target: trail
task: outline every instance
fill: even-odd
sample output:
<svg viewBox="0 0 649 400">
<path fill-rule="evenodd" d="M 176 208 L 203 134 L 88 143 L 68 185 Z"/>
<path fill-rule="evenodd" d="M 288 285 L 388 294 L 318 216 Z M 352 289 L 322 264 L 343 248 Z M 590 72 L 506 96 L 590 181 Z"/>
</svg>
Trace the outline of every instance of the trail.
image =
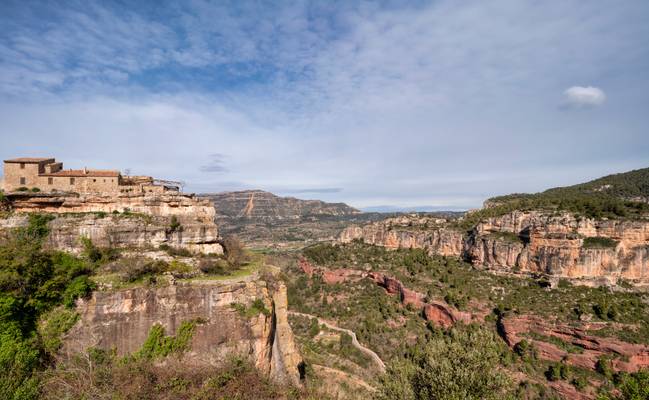
<svg viewBox="0 0 649 400">
<path fill-rule="evenodd" d="M 355 333 L 350 330 L 338 327 L 329 322 L 314 315 L 302 313 L 292 311 L 288 311 L 289 315 L 300 316 L 309 318 L 313 318 L 317 319 L 320 324 L 324 325 L 328 328 L 336 331 L 343 332 L 349 335 L 352 339 L 352 345 L 362 352 L 370 357 L 378 367 L 383 374 L 386 368 L 384 363 L 381 359 L 375 352 L 368 348 L 360 344 Z"/>
</svg>

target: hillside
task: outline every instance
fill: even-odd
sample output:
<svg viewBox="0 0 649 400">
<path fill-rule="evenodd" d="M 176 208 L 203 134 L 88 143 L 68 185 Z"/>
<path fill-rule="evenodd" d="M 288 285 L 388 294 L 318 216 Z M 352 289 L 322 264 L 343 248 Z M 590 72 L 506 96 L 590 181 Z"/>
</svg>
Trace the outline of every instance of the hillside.
<svg viewBox="0 0 649 400">
<path fill-rule="evenodd" d="M 617 174 L 610 175 L 587 182 L 571 186 L 552 188 L 543 192 L 530 194 L 524 193 L 518 193 L 490 198 L 484 204 L 484 209 L 478 211 L 466 219 L 465 227 L 478 222 L 480 218 L 502 215 L 514 210 L 548 210 L 565 211 L 591 218 L 617 218 L 622 217 L 634 219 L 646 217 L 649 212 L 649 168 L 645 168 Z"/>
</svg>

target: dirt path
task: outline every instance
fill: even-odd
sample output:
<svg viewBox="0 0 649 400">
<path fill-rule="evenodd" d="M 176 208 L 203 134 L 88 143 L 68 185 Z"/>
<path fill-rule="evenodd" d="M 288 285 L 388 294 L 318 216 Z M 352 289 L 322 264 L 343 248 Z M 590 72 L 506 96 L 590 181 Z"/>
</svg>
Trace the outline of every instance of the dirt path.
<svg viewBox="0 0 649 400">
<path fill-rule="evenodd" d="M 320 324 L 324 325 L 328 328 L 335 331 L 343 332 L 349 335 L 352 339 L 352 345 L 362 352 L 370 357 L 378 367 L 382 373 L 385 372 L 385 364 L 375 352 L 368 348 L 360 344 L 355 333 L 350 330 L 338 327 L 329 322 L 314 315 L 302 313 L 292 311 L 288 311 L 289 315 L 300 316 L 309 318 L 313 318 L 317 319 Z"/>
</svg>

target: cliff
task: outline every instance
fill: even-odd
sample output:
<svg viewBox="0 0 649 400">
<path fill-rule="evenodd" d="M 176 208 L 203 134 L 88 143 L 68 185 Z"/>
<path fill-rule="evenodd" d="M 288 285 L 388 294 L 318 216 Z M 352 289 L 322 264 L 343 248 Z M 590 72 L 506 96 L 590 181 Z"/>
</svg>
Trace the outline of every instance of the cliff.
<svg viewBox="0 0 649 400">
<path fill-rule="evenodd" d="M 484 219 L 468 232 L 455 229 L 452 222 L 441 220 L 432 221 L 414 217 L 394 218 L 360 227 L 355 226 L 345 229 L 339 237 L 342 243 L 358 239 L 367 243 L 392 248 L 423 248 L 434 254 L 461 257 L 479 267 L 483 267 L 503 272 L 543 274 L 558 278 L 578 278 L 599 283 L 616 283 L 620 278 L 639 284 L 649 284 L 649 220 L 602 219 L 578 218 L 566 212 L 528 211 L 513 211 L 504 215 Z"/>
<path fill-rule="evenodd" d="M 237 355 L 248 359 L 261 371 L 276 381 L 299 384 L 302 359 L 297 349 L 287 318 L 286 287 L 280 282 L 274 289 L 261 279 L 238 282 L 177 283 L 166 287 L 141 287 L 116 291 L 95 291 L 91 298 L 77 301 L 77 311 L 80 315 L 79 322 L 66 334 L 62 354 L 69 355 L 94 347 L 115 351 L 120 355 L 136 352 L 141 348 L 154 324 L 162 324 L 167 335 L 175 335 L 183 321 L 197 321 L 192 335 L 189 349 L 180 355 L 183 362 L 198 367 L 202 365 L 221 365 L 229 356 Z"/>
<path fill-rule="evenodd" d="M 34 194 L 12 194 L 9 198 L 12 213 L 6 218 L 0 220 L 0 230 L 27 225 L 29 213 L 39 212 L 52 214 L 56 217 L 48 223 L 49 233 L 45 246 L 65 251 L 77 252 L 83 248 L 79 237 L 89 238 L 97 247 L 156 247 L 163 244 L 195 252 L 220 254 L 223 250 L 220 244 L 219 232 L 215 220 L 215 212 L 210 202 L 186 195 L 176 193 L 147 195 L 91 196 Z"/>
</svg>

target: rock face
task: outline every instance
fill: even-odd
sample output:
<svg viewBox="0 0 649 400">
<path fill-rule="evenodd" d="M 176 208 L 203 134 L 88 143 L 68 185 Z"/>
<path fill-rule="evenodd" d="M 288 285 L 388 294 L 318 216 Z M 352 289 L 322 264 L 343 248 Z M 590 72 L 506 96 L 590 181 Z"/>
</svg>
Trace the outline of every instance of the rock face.
<svg viewBox="0 0 649 400">
<path fill-rule="evenodd" d="M 162 324 L 167 335 L 174 335 L 183 321 L 199 321 L 192 336 L 190 349 L 182 354 L 183 361 L 198 367 L 202 365 L 217 365 L 233 354 L 249 358 L 261 372 L 262 371 L 277 381 L 299 384 L 301 357 L 297 349 L 287 318 L 286 287 L 282 284 L 272 292 L 263 281 L 226 284 L 197 284 L 175 285 L 159 288 L 136 288 L 111 292 L 96 291 L 89 300 L 79 300 L 77 304 L 80 320 L 67 334 L 64 343 L 63 354 L 71 354 L 92 347 L 115 350 L 121 355 L 140 350 L 154 324 Z M 260 312 L 252 316 L 247 316 L 235 309 L 231 304 L 236 303 L 248 308 L 256 300 L 261 300 L 269 313 Z"/>
<path fill-rule="evenodd" d="M 649 284 L 649 221 L 604 220 L 578 219 L 570 214 L 549 215 L 541 212 L 522 212 L 516 211 L 500 217 L 492 218 L 478 224 L 467 242 L 466 251 L 467 258 L 475 264 L 507 271 L 518 269 L 523 272 L 544 273 L 553 276 L 569 278 L 603 279 L 613 283 L 621 278 L 638 283 Z M 593 247 L 588 245 L 590 238 L 611 239 L 606 245 Z"/>
<path fill-rule="evenodd" d="M 524 339 L 534 344 L 539 356 L 544 359 L 557 362 L 563 360 L 569 364 L 589 369 L 595 369 L 598 358 L 604 355 L 614 355 L 610 365 L 617 371 L 634 372 L 649 366 L 649 347 L 645 345 L 627 343 L 617 339 L 600 337 L 588 334 L 588 330 L 595 330 L 605 327 L 600 323 L 584 323 L 577 327 L 564 324 L 557 323 L 540 316 L 523 315 L 503 318 L 500 323 L 502 336 L 510 347 L 514 347 L 518 342 Z M 546 341 L 530 338 L 530 333 L 560 340 L 576 348 L 581 348 L 580 352 L 570 352 Z"/>
<path fill-rule="evenodd" d="M 27 225 L 27 212 L 43 212 L 52 213 L 58 216 L 49 223 L 50 232 L 46 244 L 51 248 L 67 251 L 77 252 L 83 248 L 79 237 L 89 238 L 97 247 L 137 247 L 166 245 L 187 249 L 193 252 L 212 253 L 219 254 L 223 252 L 217 227 L 214 220 L 215 212 L 211 202 L 180 194 L 150 195 L 88 196 L 83 197 L 75 196 L 31 195 L 12 198 L 12 209 L 17 213 L 6 219 L 0 219 L 0 229 Z"/>
<path fill-rule="evenodd" d="M 366 243 L 391 248 L 425 248 L 437 254 L 448 256 L 461 256 L 463 249 L 464 236 L 461 232 L 443 227 L 447 220 L 437 218 L 415 217 L 397 217 L 366 225 L 362 227 L 352 226 L 344 230 L 340 236 L 341 242 L 345 243 L 354 240 L 362 240 Z"/>
<path fill-rule="evenodd" d="M 649 284 L 649 221 L 605 220 L 579 219 L 568 213 L 552 214 L 534 211 L 528 212 L 515 211 L 505 215 L 488 219 L 477 224 L 471 232 L 465 233 L 449 228 L 445 221 L 435 222 L 414 218 L 389 219 L 361 227 L 354 226 L 346 229 L 340 234 L 340 241 L 344 243 L 359 239 L 367 243 L 392 248 L 423 248 L 434 254 L 462 257 L 475 265 L 505 272 L 541 273 L 560 278 L 577 278 L 604 283 L 614 283 L 621 278 L 639 284 Z M 602 238 L 611 240 L 602 245 Z"/>
</svg>

